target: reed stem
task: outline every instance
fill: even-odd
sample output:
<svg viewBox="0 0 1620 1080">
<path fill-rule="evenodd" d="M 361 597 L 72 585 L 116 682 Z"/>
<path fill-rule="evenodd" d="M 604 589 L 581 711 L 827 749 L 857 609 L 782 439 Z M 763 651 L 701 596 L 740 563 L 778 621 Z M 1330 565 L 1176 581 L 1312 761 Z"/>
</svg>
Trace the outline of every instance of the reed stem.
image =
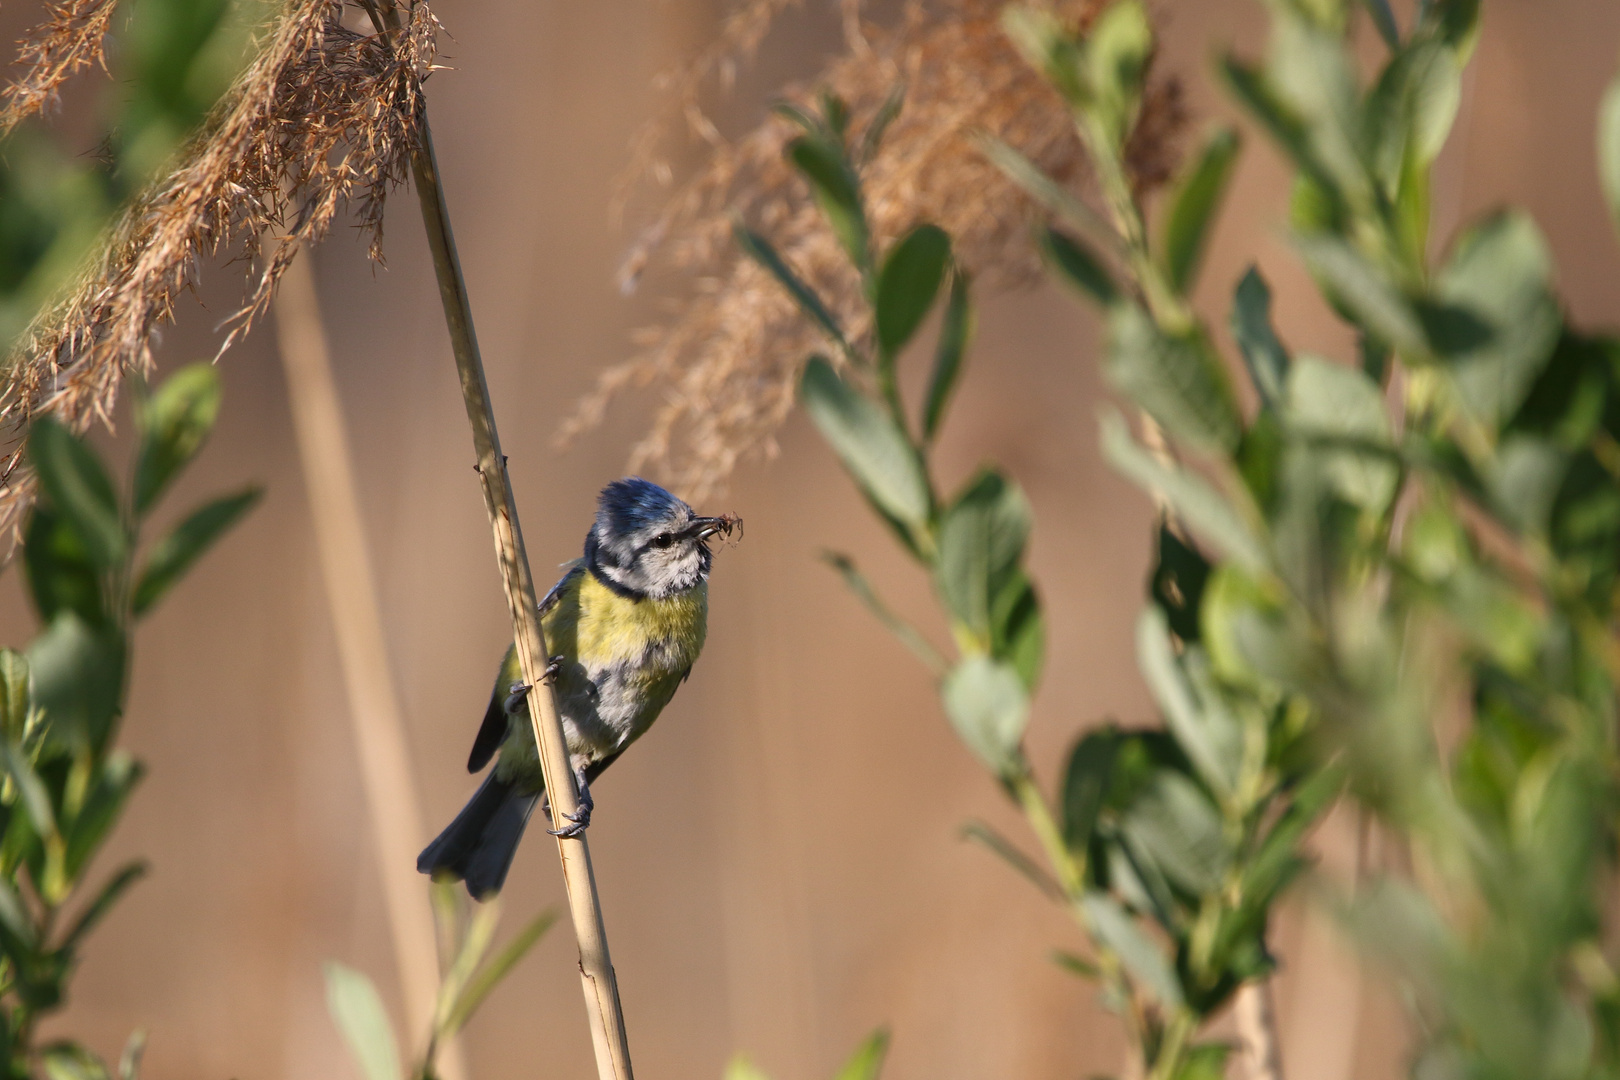
<svg viewBox="0 0 1620 1080">
<path fill-rule="evenodd" d="M 579 799 L 554 693 L 542 678 L 548 661 L 534 586 L 475 333 L 470 302 L 459 263 L 425 110 L 420 119 L 419 144 L 412 156 L 412 168 L 476 452 L 477 469 L 493 529 L 496 552 L 509 605 L 524 680 L 535 688 L 527 699 L 554 821 L 578 811 Z M 586 838 L 558 839 L 557 843 L 579 950 L 579 962 L 600 1080 L 633 1080 L 625 1026 Z"/>
<path fill-rule="evenodd" d="M 389 660 L 359 504 L 352 454 L 332 369 L 313 270 L 306 251 L 283 272 L 274 307 L 280 350 L 314 531 L 359 757 L 407 1026 L 412 1044 L 419 1045 L 430 1038 L 439 979 L 434 927 L 427 896 L 412 861 L 424 838 L 421 810 L 412 774 L 406 735 Z M 466 1080 L 466 1066 L 457 1042 L 442 1048 L 437 1071 L 443 1080 Z"/>
<path fill-rule="evenodd" d="M 1241 1043 L 1239 1059 L 1244 1080 L 1284 1080 L 1275 1016 L 1271 998 L 1271 981 L 1268 976 L 1248 982 L 1237 991 L 1234 1012 Z"/>
</svg>

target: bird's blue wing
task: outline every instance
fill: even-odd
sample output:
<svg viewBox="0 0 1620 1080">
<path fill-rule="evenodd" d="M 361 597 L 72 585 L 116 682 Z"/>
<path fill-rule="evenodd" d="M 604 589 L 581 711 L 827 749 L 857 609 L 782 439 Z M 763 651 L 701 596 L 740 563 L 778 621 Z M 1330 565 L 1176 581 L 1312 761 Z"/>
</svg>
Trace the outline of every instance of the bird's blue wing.
<svg viewBox="0 0 1620 1080">
<path fill-rule="evenodd" d="M 497 676 L 486 712 L 469 756 L 468 771 L 474 774 L 486 766 L 505 739 L 508 731 L 508 719 L 504 706 L 512 683 L 521 680 L 521 669 L 515 647 L 509 647 Z M 584 572 L 583 560 L 575 560 L 565 565 L 568 569 L 539 603 L 538 610 L 542 617 L 553 607 L 573 579 Z"/>
</svg>

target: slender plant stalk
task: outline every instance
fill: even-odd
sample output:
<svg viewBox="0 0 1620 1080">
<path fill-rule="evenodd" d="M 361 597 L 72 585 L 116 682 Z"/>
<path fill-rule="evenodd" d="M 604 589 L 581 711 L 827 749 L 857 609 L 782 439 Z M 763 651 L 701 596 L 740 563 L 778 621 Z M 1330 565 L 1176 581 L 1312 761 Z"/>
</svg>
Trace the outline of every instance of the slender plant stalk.
<svg viewBox="0 0 1620 1080">
<path fill-rule="evenodd" d="M 456 250 L 426 114 L 420 119 L 419 146 L 412 156 L 413 173 L 477 455 L 477 467 L 494 534 L 496 552 L 512 616 L 514 635 L 525 681 L 536 689 L 527 698 L 554 820 L 577 813 L 579 800 L 553 689 L 543 679 L 548 657 L 537 607 L 537 599 L 475 333 L 469 299 Z M 580 967 L 600 1080 L 631 1080 L 632 1072 L 623 1017 L 586 838 L 557 839 L 580 956 Z"/>
<path fill-rule="evenodd" d="M 439 977 L 433 921 L 425 889 L 412 863 L 424 836 L 420 806 L 413 780 L 406 736 L 387 653 L 371 564 L 360 513 L 352 454 L 332 371 L 313 270 L 306 255 L 291 262 L 281 281 L 275 305 L 280 349 L 303 472 L 361 767 L 410 1039 L 417 1046 L 430 1039 Z M 443 1080 L 465 1080 L 466 1066 L 458 1044 L 441 1049 L 438 1071 Z"/>
<path fill-rule="evenodd" d="M 1263 978 L 1246 984 L 1238 990 L 1234 1004 L 1235 1018 L 1240 1037 L 1240 1064 L 1246 1080 L 1284 1080 L 1275 1016 L 1271 996 L 1271 979 Z"/>
</svg>

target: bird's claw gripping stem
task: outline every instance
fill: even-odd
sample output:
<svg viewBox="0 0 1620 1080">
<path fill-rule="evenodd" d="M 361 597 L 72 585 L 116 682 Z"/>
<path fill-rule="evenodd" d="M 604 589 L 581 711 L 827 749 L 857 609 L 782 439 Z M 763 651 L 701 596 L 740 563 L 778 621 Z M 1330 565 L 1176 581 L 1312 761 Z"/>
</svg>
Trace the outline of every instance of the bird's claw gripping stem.
<svg viewBox="0 0 1620 1080">
<path fill-rule="evenodd" d="M 504 702 L 503 709 L 508 714 L 516 714 L 522 706 L 532 689 L 530 684 L 519 681 L 512 683 L 509 688 L 509 693 Z"/>
<path fill-rule="evenodd" d="M 534 687 L 530 684 L 517 681 L 510 684 L 508 694 L 503 705 L 504 711 L 509 714 L 516 714 Z M 548 663 L 539 680 L 542 684 L 551 685 L 555 680 L 561 669 L 562 662 L 561 657 L 553 657 Z"/>
<path fill-rule="evenodd" d="M 560 829 L 547 830 L 550 835 L 566 839 L 582 836 L 589 826 L 594 806 L 584 768 L 575 768 L 574 774 L 579 794 L 578 809 L 573 815 L 565 813 L 560 815 L 569 824 Z"/>
</svg>

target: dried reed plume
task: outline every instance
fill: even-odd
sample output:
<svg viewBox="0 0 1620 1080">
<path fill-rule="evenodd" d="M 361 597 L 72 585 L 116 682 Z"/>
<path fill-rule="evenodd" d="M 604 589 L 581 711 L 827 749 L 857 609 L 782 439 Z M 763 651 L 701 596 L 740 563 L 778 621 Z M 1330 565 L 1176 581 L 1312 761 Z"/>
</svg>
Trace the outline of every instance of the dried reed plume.
<svg viewBox="0 0 1620 1080">
<path fill-rule="evenodd" d="M 406 177 L 421 99 L 421 80 L 431 70 L 438 24 L 424 2 L 413 4 L 408 25 L 387 37 L 359 33 L 344 26 L 345 0 L 289 0 L 255 57 L 196 137 L 182 150 L 172 171 L 135 200 L 117 219 L 88 269 L 60 302 L 40 315 L 17 342 L 0 390 L 0 420 L 15 440 L 26 417 L 45 409 L 77 427 L 108 418 L 125 373 L 150 369 L 153 331 L 172 318 L 176 297 L 194 286 L 199 259 L 232 250 L 251 267 L 245 304 L 229 321 L 222 352 L 267 308 L 280 275 L 302 244 L 324 236 L 339 208 L 352 205 L 359 225 L 371 233 L 373 257 L 378 256 L 384 199 Z M 61 11 L 92 12 L 71 25 L 79 30 L 24 49 L 23 58 L 38 57 L 54 72 L 98 54 L 105 20 L 82 1 Z M 17 469 L 21 449 L 11 449 L 0 489 L 0 522 L 15 522 L 26 504 L 30 483 Z M 33 71 L 19 77 L 17 102 L 48 96 L 55 75 Z"/>
<path fill-rule="evenodd" d="M 726 142 L 697 106 L 698 85 L 712 75 L 727 83 L 737 54 L 752 51 L 787 0 L 752 0 L 727 19 L 719 40 L 675 80 L 675 95 L 689 131 L 712 147 L 705 167 L 676 192 L 627 256 L 621 282 L 628 290 L 649 266 L 689 277 L 695 286 L 668 322 L 636 333 L 637 356 L 605 371 L 562 432 L 564 442 L 598 422 L 612 398 L 628 388 L 658 384 L 666 396 L 650 431 L 634 449 L 631 466 L 656 466 L 690 498 L 711 495 L 748 453 L 775 454 L 774 432 L 792 409 L 799 366 L 821 340 L 772 278 L 733 248 L 730 223 L 737 215 L 770 238 L 791 265 L 827 298 L 845 324 L 860 332 L 858 283 L 800 181 L 783 159 L 783 148 L 799 129 L 775 117 L 734 143 Z M 874 235 L 884 242 L 927 220 L 953 235 L 958 260 L 992 291 L 1030 282 L 1040 264 L 1026 233 L 1032 204 L 977 148 L 974 134 L 987 131 L 1011 144 L 1061 182 L 1083 187 L 1087 170 L 1071 116 L 1058 95 L 1020 59 L 999 29 L 1000 0 L 918 0 L 891 29 L 862 25 L 857 3 L 844 3 L 846 49 L 805 86 L 787 88 L 788 100 L 805 100 L 825 88 L 847 101 L 858 123 L 870 118 L 897 86 L 905 86 L 905 107 L 888 129 L 878 155 L 862 170 L 866 206 Z M 1134 181 L 1143 188 L 1162 183 L 1173 167 L 1173 142 L 1184 120 L 1176 82 L 1154 78 L 1129 155 Z M 635 172 L 664 180 L 669 171 L 651 149 L 656 137 L 645 136 L 635 149 Z M 1082 26 L 1102 6 L 1099 0 L 1053 0 L 1059 16 Z"/>
<path fill-rule="evenodd" d="M 106 32 L 118 0 L 68 0 L 63 3 L 47 3 L 48 18 L 29 31 L 19 43 L 18 73 L 0 93 L 0 134 L 7 132 L 26 117 L 42 111 L 55 101 L 60 87 L 82 68 L 92 64 L 105 66 L 104 45 Z"/>
</svg>

